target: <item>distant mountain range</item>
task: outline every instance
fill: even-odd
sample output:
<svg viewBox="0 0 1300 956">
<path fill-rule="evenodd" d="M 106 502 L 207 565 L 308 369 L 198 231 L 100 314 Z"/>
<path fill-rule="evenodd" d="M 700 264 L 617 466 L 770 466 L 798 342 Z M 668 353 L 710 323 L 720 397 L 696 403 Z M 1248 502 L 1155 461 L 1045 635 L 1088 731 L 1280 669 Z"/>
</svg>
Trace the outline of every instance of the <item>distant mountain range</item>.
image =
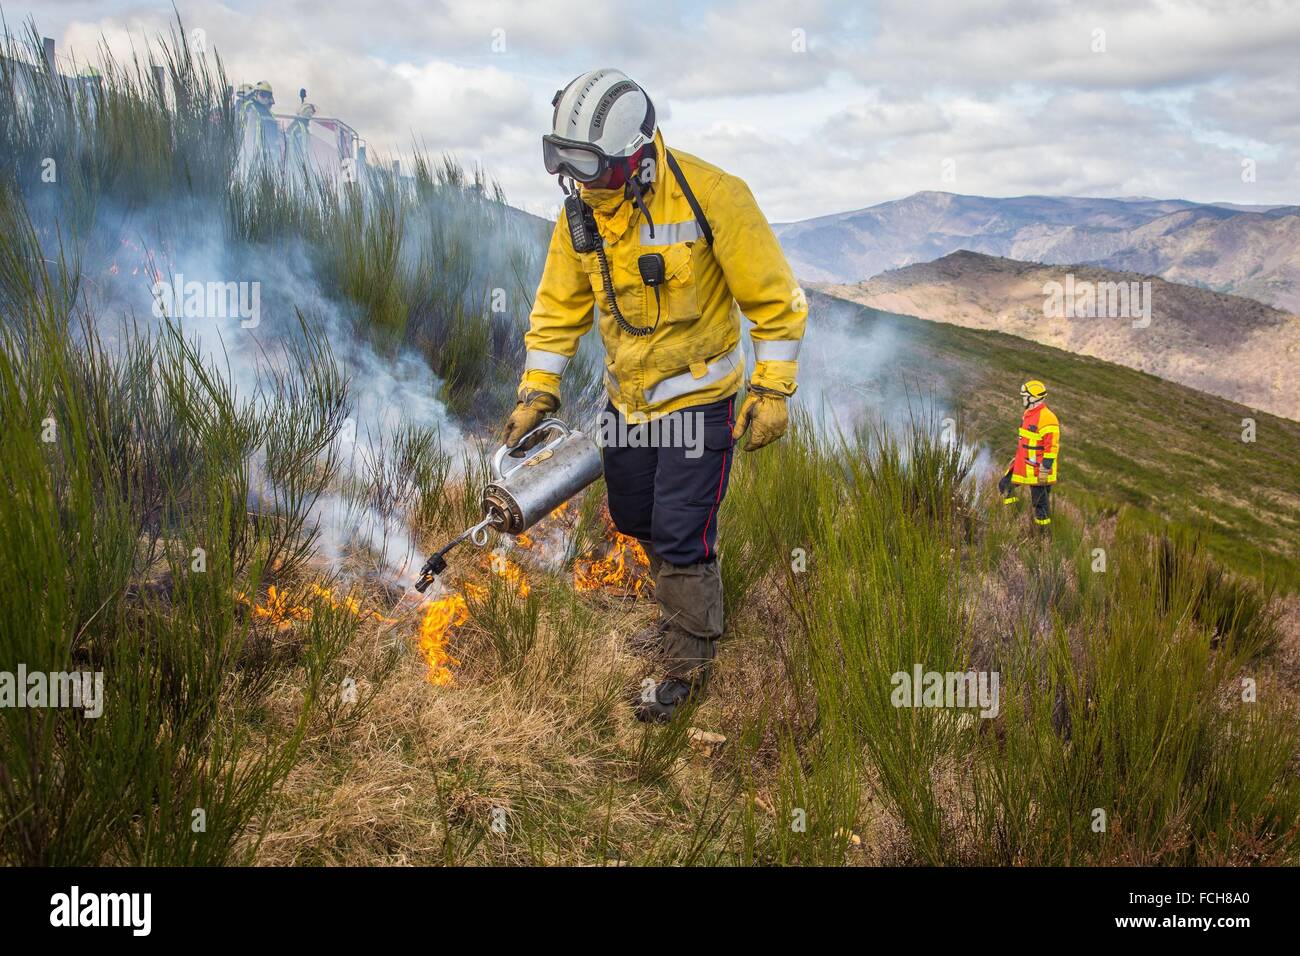
<svg viewBox="0 0 1300 956">
<path fill-rule="evenodd" d="M 1131 272 L 1120 272 L 1089 266 L 1052 266 L 962 251 L 928 262 L 886 272 L 856 284 L 813 283 L 810 287 L 872 308 L 970 328 L 999 331 L 1072 352 L 1104 359 L 1280 416 L 1300 421 L 1300 318 L 1243 297 L 1228 295 Z M 1100 283 L 1122 283 L 1135 293 L 1124 316 L 1080 317 L 1050 301 L 1046 289 L 1071 289 L 1074 302 L 1083 304 L 1085 283 L 1097 291 Z"/>
<path fill-rule="evenodd" d="M 807 281 L 856 283 L 889 269 L 930 261 L 961 249 L 1030 262 L 1061 264 L 1093 264 L 1114 270 L 1139 272 L 1216 291 L 1248 296 L 1288 312 L 1300 312 L 1300 206 L 1246 206 L 1136 197 L 1118 199 L 1030 196 L 1005 199 L 923 191 L 904 198 L 858 210 L 773 226 L 798 276 Z"/>
</svg>

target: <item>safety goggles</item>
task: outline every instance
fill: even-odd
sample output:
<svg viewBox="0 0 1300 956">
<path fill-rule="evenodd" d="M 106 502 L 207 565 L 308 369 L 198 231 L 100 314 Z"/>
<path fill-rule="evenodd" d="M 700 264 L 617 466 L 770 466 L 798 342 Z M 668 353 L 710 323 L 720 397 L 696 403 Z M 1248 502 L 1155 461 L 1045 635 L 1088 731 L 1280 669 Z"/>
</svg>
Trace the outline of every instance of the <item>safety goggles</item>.
<svg viewBox="0 0 1300 956">
<path fill-rule="evenodd" d="M 549 173 L 569 177 L 579 182 L 590 182 L 600 178 L 612 165 L 613 160 L 597 148 L 586 142 L 566 139 L 552 134 L 542 136 L 544 164 Z"/>
</svg>

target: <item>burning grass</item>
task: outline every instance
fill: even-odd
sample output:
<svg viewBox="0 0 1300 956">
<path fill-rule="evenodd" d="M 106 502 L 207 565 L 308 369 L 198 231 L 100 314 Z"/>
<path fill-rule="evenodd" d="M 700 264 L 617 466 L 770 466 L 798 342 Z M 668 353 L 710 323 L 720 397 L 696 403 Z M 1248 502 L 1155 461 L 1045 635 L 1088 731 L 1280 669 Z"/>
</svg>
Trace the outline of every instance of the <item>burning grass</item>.
<svg viewBox="0 0 1300 956">
<path fill-rule="evenodd" d="M 653 589 L 653 581 L 649 576 L 649 558 L 642 544 L 634 538 L 620 533 L 614 529 L 611 521 L 609 525 L 610 536 L 604 557 L 582 557 L 575 561 L 573 575 L 573 586 L 579 593 L 603 590 L 634 599 Z"/>
<path fill-rule="evenodd" d="M 454 682 L 453 667 L 462 663 L 450 653 L 449 644 L 452 631 L 470 620 L 470 602 L 480 604 L 487 599 L 489 587 L 468 580 L 461 585 L 461 593 L 453 593 L 430 602 L 423 614 L 417 637 L 418 648 L 427 666 L 427 681 L 436 686 L 447 686 Z M 486 564 L 491 573 L 502 579 L 513 593 L 523 598 L 529 595 L 531 586 L 523 569 L 498 550 L 488 555 Z"/>
<path fill-rule="evenodd" d="M 350 594 L 336 599 L 334 590 L 313 582 L 308 584 L 299 598 L 292 598 L 275 585 L 269 586 L 265 600 L 259 604 L 243 592 L 236 592 L 235 597 L 238 602 L 249 607 L 255 620 L 265 622 L 282 631 L 292 628 L 295 622 L 311 620 L 317 606 L 322 604 L 337 610 L 341 610 L 361 620 L 372 619 L 381 623 L 396 623 L 397 619 L 384 616 L 375 610 L 363 608 L 361 602 Z M 311 603 L 299 603 L 304 598 Z"/>
<path fill-rule="evenodd" d="M 448 686 L 454 681 L 450 666 L 458 666 L 461 662 L 450 654 L 448 647 L 449 633 L 452 628 L 462 625 L 469 619 L 469 610 L 465 597 L 460 594 L 453 594 L 448 597 L 433 601 L 426 610 L 421 621 L 417 637 L 419 651 L 427 666 L 427 681 L 435 686 Z"/>
<path fill-rule="evenodd" d="M 526 534 L 504 540 L 478 562 L 479 568 L 500 581 L 508 593 L 520 599 L 527 599 L 534 589 L 527 569 L 509 556 L 515 552 L 538 573 L 563 550 L 564 534 L 572 528 L 567 503 L 538 525 L 535 532 L 539 538 Z M 488 585 L 467 581 L 460 585 L 459 592 L 432 601 L 424 612 L 418 635 L 418 646 L 428 668 L 428 680 L 437 686 L 447 686 L 455 680 L 451 668 L 461 663 L 447 649 L 454 631 L 468 623 L 471 617 L 471 605 L 484 606 L 489 599 Z M 634 599 L 652 585 L 647 576 L 649 560 L 639 542 L 618 533 L 610 522 L 606 557 L 580 559 L 574 563 L 573 586 L 579 592 L 603 590 Z M 538 539 L 546 543 L 539 547 Z"/>
<path fill-rule="evenodd" d="M 489 597 L 489 585 L 465 579 L 453 592 L 427 602 L 414 629 L 413 642 L 426 666 L 426 680 L 434 686 L 447 687 L 456 682 L 453 669 L 462 663 L 451 651 L 452 638 L 471 620 L 471 605 L 483 605 Z M 253 619 L 283 633 L 312 618 L 316 607 L 322 604 L 362 620 L 386 624 L 400 624 L 404 620 L 364 608 L 358 599 L 350 595 L 335 597 L 335 591 L 312 581 L 295 596 L 273 584 L 259 603 L 242 592 L 236 593 L 236 601 L 250 608 Z M 574 586 L 580 593 L 600 589 L 635 598 L 651 583 L 645 575 L 649 561 L 639 542 L 618 533 L 610 523 L 606 557 L 582 559 L 575 563 Z M 530 535 L 520 535 L 503 541 L 476 563 L 481 571 L 500 580 L 510 593 L 526 600 L 533 589 L 526 569 L 509 556 L 511 551 L 522 552 L 526 558 L 541 560 L 544 556 L 532 553 L 536 543 Z M 550 516 L 556 527 L 548 527 L 545 521 L 538 531 L 547 541 L 553 540 L 555 530 L 564 531 L 567 504 Z"/>
</svg>

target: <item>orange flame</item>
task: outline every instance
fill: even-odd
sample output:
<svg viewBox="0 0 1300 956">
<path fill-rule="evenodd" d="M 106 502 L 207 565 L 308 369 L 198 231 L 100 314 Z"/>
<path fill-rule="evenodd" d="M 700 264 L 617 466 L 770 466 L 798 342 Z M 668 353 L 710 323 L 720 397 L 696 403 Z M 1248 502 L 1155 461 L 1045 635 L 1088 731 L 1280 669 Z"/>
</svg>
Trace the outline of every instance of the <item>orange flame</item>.
<svg viewBox="0 0 1300 956">
<path fill-rule="evenodd" d="M 636 539 L 614 530 L 610 525 L 611 536 L 608 551 L 603 558 L 588 557 L 577 559 L 574 568 L 574 588 L 580 592 L 588 592 L 600 589 L 612 589 L 637 598 L 651 582 L 648 576 L 649 558 L 640 542 Z"/>
<path fill-rule="evenodd" d="M 451 628 L 465 623 L 469 616 L 466 600 L 461 594 L 453 594 L 447 597 L 431 603 L 423 618 L 417 638 L 419 649 L 427 665 L 427 681 L 436 686 L 447 686 L 455 680 L 449 667 L 461 663 L 448 652 L 448 633 Z"/>
<path fill-rule="evenodd" d="M 499 552 L 495 552 L 490 555 L 489 566 L 491 572 L 503 578 L 516 589 L 520 597 L 527 597 L 532 589 L 522 569 L 503 554 Z"/>
<path fill-rule="evenodd" d="M 311 616 L 311 609 L 304 605 L 291 603 L 285 592 L 273 585 L 269 587 L 265 603 L 259 604 L 243 592 L 236 592 L 236 599 L 251 608 L 254 618 L 268 621 L 281 631 L 289 629 L 295 621 L 308 620 Z"/>
<path fill-rule="evenodd" d="M 325 589 L 314 583 L 309 585 L 308 590 L 309 594 L 336 609 L 342 609 L 359 618 L 372 618 L 381 623 L 395 623 L 396 619 L 385 617 L 376 611 L 364 609 L 358 600 L 349 595 L 344 597 L 340 600 L 333 597 L 332 589 Z"/>
<path fill-rule="evenodd" d="M 430 604 L 423 617 L 417 637 L 419 649 L 427 666 L 426 679 L 435 686 L 447 686 L 454 682 L 451 666 L 458 666 L 461 662 L 449 653 L 449 637 L 451 629 L 465 624 L 469 618 L 469 601 L 482 602 L 487 598 L 490 589 L 485 585 L 467 581 L 462 587 L 462 593 L 454 593 Z M 530 594 L 530 585 L 521 568 L 499 553 L 490 555 L 490 570 L 513 586 L 522 598 Z"/>
<path fill-rule="evenodd" d="M 293 602 L 285 592 L 273 585 L 268 588 L 266 602 L 258 604 L 244 592 L 236 592 L 235 599 L 250 607 L 255 619 L 264 620 L 274 625 L 280 632 L 291 628 L 294 622 L 310 620 L 313 613 L 312 607 L 307 604 Z M 334 598 L 332 591 L 312 582 L 307 588 L 306 594 L 336 609 L 345 610 L 354 616 L 363 619 L 371 618 L 382 623 L 394 623 L 395 619 L 385 617 L 375 611 L 365 610 L 355 598 L 346 595 L 342 600 Z"/>
</svg>

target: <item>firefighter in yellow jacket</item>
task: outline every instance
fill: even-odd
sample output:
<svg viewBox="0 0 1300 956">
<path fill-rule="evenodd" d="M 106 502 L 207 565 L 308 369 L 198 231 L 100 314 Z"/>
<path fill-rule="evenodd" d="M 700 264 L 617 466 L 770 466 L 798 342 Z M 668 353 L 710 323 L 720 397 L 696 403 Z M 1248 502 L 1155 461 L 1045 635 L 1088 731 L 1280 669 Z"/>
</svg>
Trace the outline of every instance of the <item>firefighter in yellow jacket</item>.
<svg viewBox="0 0 1300 956">
<path fill-rule="evenodd" d="M 253 172 L 263 166 L 279 166 L 281 161 L 282 139 L 277 121 L 271 110 L 275 102 L 271 85 L 266 81 L 260 81 L 247 90 L 238 106 L 240 111 L 239 118 L 242 128 L 241 162 L 245 173 Z"/>
<path fill-rule="evenodd" d="M 651 558 L 661 619 L 634 639 L 642 649 L 654 651 L 666 664 L 664 679 L 639 695 L 635 714 L 644 721 L 666 721 L 702 688 L 723 624 L 722 584 L 717 559 L 718 512 L 726 492 L 735 443 L 748 431 L 747 452 L 762 447 L 786 432 L 788 399 L 796 390 L 797 360 L 807 313 L 806 299 L 756 201 L 743 181 L 693 156 L 666 147 L 648 94 L 618 70 L 600 69 L 580 75 L 554 96 L 553 132 L 543 137 L 544 161 L 567 195 L 552 237 L 525 339 L 527 355 L 517 403 L 505 429 L 505 443 L 512 446 L 558 408 L 561 376 L 596 314 L 605 350 L 606 436 L 645 430 L 637 439 L 601 441 L 610 513 L 620 531 L 641 540 Z M 743 405 L 735 406 L 747 364 L 741 342 L 742 312 L 749 321 L 755 363 Z"/>
<path fill-rule="evenodd" d="M 1016 455 L 998 485 L 1005 504 L 1015 504 L 1018 500 L 1013 491 L 1013 485 L 1030 485 L 1035 523 L 1041 527 L 1051 526 L 1050 491 L 1058 476 L 1057 462 L 1060 445 L 1060 424 L 1058 419 L 1045 403 L 1047 391 L 1045 384 L 1037 379 L 1023 383 L 1020 394 L 1024 411 L 1020 428 Z"/>
</svg>

